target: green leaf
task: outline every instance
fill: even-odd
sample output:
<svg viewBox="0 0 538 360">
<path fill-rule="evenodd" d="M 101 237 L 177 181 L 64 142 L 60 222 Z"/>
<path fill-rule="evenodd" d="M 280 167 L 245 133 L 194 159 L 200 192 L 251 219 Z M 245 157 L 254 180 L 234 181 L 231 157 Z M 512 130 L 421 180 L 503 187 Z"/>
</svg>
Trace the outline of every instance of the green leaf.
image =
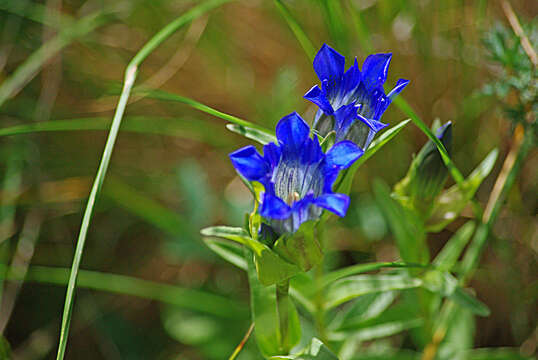
<svg viewBox="0 0 538 360">
<path fill-rule="evenodd" d="M 276 136 L 267 133 L 251 127 L 234 124 L 226 124 L 226 128 L 231 131 L 241 135 L 247 138 L 258 142 L 263 145 L 273 142 L 276 143 L 277 141 Z"/>
<path fill-rule="evenodd" d="M 282 236 L 274 243 L 274 250 L 278 253 L 285 259 L 291 263 L 297 264 L 303 271 L 308 271 L 314 266 L 320 263 L 323 257 L 323 252 L 315 234 L 315 231 L 317 222 L 313 221 L 309 221 L 304 223 L 299 227 L 298 231 L 290 236 Z"/>
<path fill-rule="evenodd" d="M 264 247 L 260 254 L 255 256 L 256 269 L 261 283 L 266 286 L 275 284 L 284 281 L 302 271 L 297 265 L 288 262 L 276 253 L 263 245 Z"/>
<path fill-rule="evenodd" d="M 475 230 L 476 224 L 470 220 L 460 228 L 449 240 L 433 261 L 433 265 L 438 269 L 442 271 L 450 271 L 456 263 Z"/>
<path fill-rule="evenodd" d="M 300 354 L 287 356 L 274 356 L 269 359 L 273 359 L 271 360 L 282 359 L 308 360 L 338 360 L 338 357 L 320 340 L 314 337 L 309 344 Z"/>
<path fill-rule="evenodd" d="M 368 148 L 363 155 L 346 171 L 344 176 L 341 180 L 336 187 L 336 192 L 347 194 L 349 194 L 354 176 L 355 173 L 360 166 L 367 160 L 371 157 L 393 138 L 411 121 L 408 119 L 401 122 L 382 133 L 380 137 L 372 142 Z"/>
<path fill-rule="evenodd" d="M 462 182 L 461 186 L 455 185 L 443 192 L 435 201 L 430 217 L 427 222 L 426 226 L 428 232 L 438 232 L 445 228 L 450 223 L 455 220 L 473 197 L 479 186 L 492 170 L 498 155 L 498 150 L 494 148 L 486 157 L 469 176 L 469 177 Z"/>
<path fill-rule="evenodd" d="M 410 264 L 395 262 L 376 262 L 374 263 L 358 264 L 333 271 L 323 276 L 320 281 L 321 287 L 325 287 L 337 280 L 345 277 L 371 271 L 378 270 L 382 268 L 411 268 L 424 267 L 423 265 L 415 264 Z"/>
<path fill-rule="evenodd" d="M 423 282 L 419 279 L 410 277 L 406 275 L 358 275 L 339 280 L 330 285 L 326 294 L 326 308 L 334 307 L 357 297 L 371 293 L 414 288 L 419 287 Z"/>
<path fill-rule="evenodd" d="M 474 341 L 475 323 L 473 314 L 467 309 L 460 307 L 458 307 L 455 311 L 446 335 L 442 342 L 439 346 L 437 358 L 440 360 L 463 360 L 467 358 L 463 356 L 465 350 L 469 350 L 473 347 Z"/>
<path fill-rule="evenodd" d="M 171 101 L 185 104 L 193 108 L 208 114 L 232 123 L 238 125 L 258 130 L 269 135 L 275 135 L 272 131 L 267 129 L 262 126 L 237 117 L 232 115 L 221 112 L 195 100 L 159 89 L 150 89 L 134 88 L 133 93 L 143 94 L 145 97 L 158 100 Z M 219 0 L 223 2 L 231 0 Z"/>
<path fill-rule="evenodd" d="M 397 294 L 397 291 L 386 291 L 388 292 L 372 293 L 361 296 L 344 312 L 339 312 L 328 328 L 339 330 L 352 329 L 370 319 L 377 317 L 387 309 L 393 302 Z"/>
<path fill-rule="evenodd" d="M 214 226 L 205 228 L 200 231 L 201 235 L 209 237 L 215 237 L 222 238 L 237 242 L 246 246 L 252 250 L 255 254 L 260 255 L 262 251 L 266 248 L 263 244 L 256 241 L 251 238 L 247 231 L 242 228 L 237 227 L 221 226 Z"/>
<path fill-rule="evenodd" d="M 255 256 L 256 268 L 261 283 L 267 286 L 280 282 L 291 277 L 301 271 L 299 267 L 285 260 L 280 256 L 265 245 L 251 238 L 247 231 L 242 228 L 237 227 L 219 226 L 215 226 L 202 229 L 201 234 L 208 237 L 215 237 L 222 238 L 234 241 L 244 245 L 254 252 Z"/>
<path fill-rule="evenodd" d="M 379 180 L 374 182 L 374 191 L 376 199 L 380 207 L 387 219 L 395 239 L 402 258 L 405 262 L 414 263 L 427 263 L 429 259 L 429 251 L 426 244 L 426 236 L 422 222 L 415 213 L 404 207 L 399 203 L 391 198 L 389 187 Z"/>
<path fill-rule="evenodd" d="M 205 238 L 203 240 L 208 247 L 214 252 L 227 261 L 243 270 L 247 271 L 247 265 L 243 255 L 243 251 L 242 247 L 234 243 L 224 240 L 216 238 Z"/>
<path fill-rule="evenodd" d="M 0 336 L 0 359 L 5 360 L 3 359 L 9 360 L 7 359 L 11 359 L 11 349 L 9 343 L 5 338 L 4 336 Z"/>
<path fill-rule="evenodd" d="M 123 119 L 122 127 L 122 131 L 144 134 L 151 134 L 175 137 L 203 142 L 215 146 L 226 146 L 230 145 L 231 141 L 228 137 L 223 137 L 218 126 L 208 121 L 202 119 L 186 118 L 149 117 L 147 116 L 130 116 Z M 38 122 L 21 124 L 0 129 L 0 136 L 8 136 L 42 132 L 86 131 L 87 130 L 109 130 L 111 123 L 110 118 L 98 117 L 91 117 L 89 118 L 82 118 L 59 120 L 52 120 L 45 122 Z"/>
<path fill-rule="evenodd" d="M 255 335 L 257 343 L 261 353 L 266 357 L 277 355 L 281 355 L 280 344 L 280 333 L 276 299 L 276 285 L 267 286 L 263 285 L 258 278 L 257 267 L 253 260 L 254 255 L 246 249 L 244 253 L 248 268 L 247 270 L 250 289 L 251 307 L 252 317 L 255 324 Z M 289 307 L 288 316 L 289 322 L 287 343 L 293 346 L 299 342 L 301 334 L 301 327 L 296 309 L 292 302 L 288 301 Z"/>
<path fill-rule="evenodd" d="M 470 310 L 474 314 L 481 316 L 487 316 L 491 313 L 488 307 L 462 288 L 458 284 L 458 280 L 453 277 L 449 272 L 441 272 L 437 270 L 431 270 L 424 275 L 423 280 L 422 287 L 432 292 L 437 293 L 452 300 L 457 304 Z"/>
</svg>

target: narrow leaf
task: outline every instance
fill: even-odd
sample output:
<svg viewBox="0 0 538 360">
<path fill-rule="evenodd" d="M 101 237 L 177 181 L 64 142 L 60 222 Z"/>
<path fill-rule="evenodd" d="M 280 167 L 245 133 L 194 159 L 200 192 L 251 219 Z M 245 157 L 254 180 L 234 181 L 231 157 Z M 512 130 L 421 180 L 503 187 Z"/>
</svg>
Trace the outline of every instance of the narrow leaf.
<svg viewBox="0 0 538 360">
<path fill-rule="evenodd" d="M 450 271 L 456 263 L 475 230 L 476 224 L 470 221 L 463 225 L 449 240 L 433 261 L 433 265 L 438 269 L 444 271 Z"/>
<path fill-rule="evenodd" d="M 258 142 L 263 145 L 273 142 L 277 142 L 276 136 L 268 134 L 268 133 L 251 127 L 234 124 L 226 124 L 226 128 L 231 131 L 239 134 L 245 137 Z"/>
<path fill-rule="evenodd" d="M 204 241 L 207 246 L 214 252 L 227 261 L 243 270 L 247 271 L 247 265 L 243 255 L 243 249 L 238 245 L 234 243 L 216 238 L 205 238 Z"/>
<path fill-rule="evenodd" d="M 403 275 L 358 275 L 339 280 L 335 282 L 328 288 L 326 296 L 326 307 L 331 308 L 360 296 L 371 293 L 414 288 L 419 287 L 423 282 L 419 279 L 410 277 Z"/>
</svg>

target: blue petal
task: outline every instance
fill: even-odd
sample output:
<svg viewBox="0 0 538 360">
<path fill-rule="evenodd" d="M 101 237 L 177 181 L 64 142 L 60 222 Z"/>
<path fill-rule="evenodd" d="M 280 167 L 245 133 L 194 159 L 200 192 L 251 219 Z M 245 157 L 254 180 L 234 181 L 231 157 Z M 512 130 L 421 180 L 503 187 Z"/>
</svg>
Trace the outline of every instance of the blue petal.
<svg viewBox="0 0 538 360">
<path fill-rule="evenodd" d="M 387 54 L 379 54 L 369 55 L 366 59 L 363 64 L 362 73 L 362 78 L 368 89 L 384 84 L 387 78 L 388 71 L 390 62 L 392 56 L 391 52 Z"/>
<path fill-rule="evenodd" d="M 388 98 L 392 100 L 395 97 L 408 85 L 410 81 L 405 79 L 399 79 L 396 84 L 396 85 L 390 92 L 387 96 Z"/>
<path fill-rule="evenodd" d="M 316 205 L 321 207 L 332 212 L 341 217 L 345 216 L 349 205 L 349 198 L 346 194 L 335 193 L 333 194 L 325 194 L 319 197 L 315 201 Z"/>
<path fill-rule="evenodd" d="M 304 96 L 304 98 L 314 103 L 327 114 L 331 115 L 334 111 L 329 101 L 326 97 L 323 91 L 316 85 L 309 90 Z"/>
<path fill-rule="evenodd" d="M 318 52 L 315 57 L 313 64 L 314 69 L 320 80 L 338 78 L 343 75 L 344 71 L 345 63 L 345 57 L 340 54 L 329 46 L 324 44 Z"/>
<path fill-rule="evenodd" d="M 364 151 L 351 141 L 347 140 L 340 142 L 336 144 L 330 149 L 326 155 L 326 162 L 329 167 L 335 167 L 339 168 L 344 169 L 348 167 L 356 160 L 363 155 Z"/>
<path fill-rule="evenodd" d="M 358 116 L 357 113 L 358 107 L 353 103 L 340 107 L 335 113 L 334 116 L 336 121 L 335 122 L 334 130 L 338 133 L 345 133 Z"/>
<path fill-rule="evenodd" d="M 355 89 L 359 83 L 361 77 L 361 73 L 358 66 L 357 59 L 355 58 L 354 64 L 345 72 L 341 86 L 344 93 L 344 94 Z"/>
<path fill-rule="evenodd" d="M 315 136 L 314 139 L 308 139 L 305 143 L 301 152 L 301 158 L 303 164 L 313 164 L 319 162 L 323 156 L 323 152 L 318 140 L 317 136 Z"/>
<path fill-rule="evenodd" d="M 264 145 L 263 149 L 264 153 L 264 157 L 265 159 L 271 166 L 273 168 L 277 166 L 280 160 L 281 154 L 281 150 L 279 146 L 274 143 L 269 143 L 265 145 Z"/>
<path fill-rule="evenodd" d="M 291 208 L 281 199 L 273 195 L 266 192 L 264 195 L 260 212 L 260 216 L 271 219 L 281 220 L 285 219 L 289 217 L 291 213 Z"/>
<path fill-rule="evenodd" d="M 251 181 L 259 180 L 265 176 L 269 170 L 267 163 L 264 160 L 261 155 L 257 152 L 255 146 L 249 145 L 234 152 L 229 155 L 232 163 L 236 170 L 248 180 Z"/>
<path fill-rule="evenodd" d="M 276 135 L 279 142 L 283 147 L 291 151 L 298 151 L 309 137 L 310 129 L 307 123 L 295 112 L 282 118 L 276 126 Z"/>
<path fill-rule="evenodd" d="M 451 153 L 452 137 L 452 125 L 451 121 L 449 121 L 438 129 L 436 133 L 437 138 L 440 139 L 450 156 Z"/>
<path fill-rule="evenodd" d="M 378 121 L 373 119 L 369 119 L 361 115 L 358 115 L 357 118 L 368 126 L 372 131 L 377 132 L 382 129 L 389 125 Z"/>
</svg>

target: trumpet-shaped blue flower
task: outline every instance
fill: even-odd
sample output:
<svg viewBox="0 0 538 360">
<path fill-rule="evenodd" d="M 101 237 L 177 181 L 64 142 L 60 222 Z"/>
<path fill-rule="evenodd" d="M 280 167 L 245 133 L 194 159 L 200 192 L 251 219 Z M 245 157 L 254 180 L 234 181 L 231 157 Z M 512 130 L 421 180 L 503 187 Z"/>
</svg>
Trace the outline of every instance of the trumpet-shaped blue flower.
<svg viewBox="0 0 538 360">
<path fill-rule="evenodd" d="M 304 221 L 319 219 L 323 208 L 341 216 L 345 216 L 349 203 L 349 196 L 332 192 L 332 186 L 340 171 L 348 167 L 363 154 L 362 150 L 351 141 L 342 141 L 335 144 L 327 153 L 323 153 L 317 137 L 311 138 L 309 125 L 295 112 L 281 119 L 276 128 L 277 143 L 269 143 L 263 147 L 263 156 L 259 154 L 254 146 L 247 146 L 230 154 L 231 161 L 238 172 L 248 180 L 260 182 L 266 190 L 261 197 L 260 214 L 277 234 L 294 233 Z"/>
<path fill-rule="evenodd" d="M 390 104 L 393 98 L 403 90 L 410 81 L 400 78 L 390 93 L 386 95 L 383 88 L 387 76 L 392 53 L 369 55 L 364 62 L 361 71 L 356 60 L 349 69 L 345 71 L 345 57 L 324 43 L 315 58 L 313 64 L 314 69 L 321 83 L 321 87 L 316 84 L 303 96 L 320 107 L 316 115 L 313 127 L 323 136 L 334 130 L 336 134 L 336 141 L 347 139 L 366 149 L 377 132 L 388 125 L 380 122 L 381 116 Z"/>
</svg>

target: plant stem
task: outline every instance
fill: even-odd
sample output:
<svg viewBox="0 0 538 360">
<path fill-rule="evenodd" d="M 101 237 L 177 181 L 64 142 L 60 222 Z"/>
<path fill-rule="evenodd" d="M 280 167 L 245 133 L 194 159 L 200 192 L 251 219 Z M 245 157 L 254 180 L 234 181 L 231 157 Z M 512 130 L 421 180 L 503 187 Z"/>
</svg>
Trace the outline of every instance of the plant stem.
<svg viewBox="0 0 538 360">
<path fill-rule="evenodd" d="M 276 285 L 276 293 L 277 311 L 279 320 L 280 338 L 280 344 L 281 350 L 284 354 L 288 354 L 290 349 L 288 332 L 289 324 L 289 279 L 288 279 Z"/>
</svg>

